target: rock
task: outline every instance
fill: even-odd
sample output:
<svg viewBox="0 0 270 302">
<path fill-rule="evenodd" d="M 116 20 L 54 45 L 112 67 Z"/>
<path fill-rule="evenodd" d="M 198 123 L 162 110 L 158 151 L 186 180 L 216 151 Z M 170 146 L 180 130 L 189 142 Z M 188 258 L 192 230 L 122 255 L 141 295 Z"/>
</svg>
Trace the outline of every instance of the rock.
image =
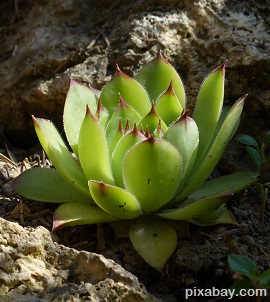
<svg viewBox="0 0 270 302">
<path fill-rule="evenodd" d="M 246 104 L 240 131 L 257 136 L 270 127 L 268 116 L 270 106 L 269 97 L 269 70 L 270 66 L 269 45 L 269 6 L 266 1 L 253 0 L 247 1 L 206 1 L 202 0 L 190 1 L 163 0 L 159 1 L 142 0 L 130 2 L 100 0 L 92 3 L 86 1 L 64 0 L 56 1 L 41 0 L 37 1 L 17 1 L 15 9 L 9 1 L 3 1 L 1 17 L 4 35 L 1 41 L 0 58 L 1 62 L 0 71 L 1 80 L 0 89 L 0 129 L 14 146 L 28 147 L 37 142 L 31 119 L 31 114 L 53 120 L 62 132 L 62 113 L 68 82 L 68 74 L 84 84 L 89 83 L 99 90 L 114 72 L 114 68 L 116 61 L 124 71 L 131 75 L 143 64 L 153 58 L 160 49 L 165 56 L 176 68 L 183 79 L 187 91 L 189 107 L 193 107 L 202 80 L 209 72 L 227 60 L 227 69 L 225 101 L 230 105 L 237 99 L 247 93 L 250 95 Z"/>
<path fill-rule="evenodd" d="M 139 283 L 137 278 L 114 262 L 100 255 L 88 252 L 75 250 L 58 244 L 53 241 L 48 230 L 42 227 L 32 228 L 24 228 L 17 224 L 0 218 L 0 300 L 4 302 L 17 301 L 15 302 L 44 301 L 114 301 L 159 301 L 146 292 L 145 288 Z"/>
</svg>

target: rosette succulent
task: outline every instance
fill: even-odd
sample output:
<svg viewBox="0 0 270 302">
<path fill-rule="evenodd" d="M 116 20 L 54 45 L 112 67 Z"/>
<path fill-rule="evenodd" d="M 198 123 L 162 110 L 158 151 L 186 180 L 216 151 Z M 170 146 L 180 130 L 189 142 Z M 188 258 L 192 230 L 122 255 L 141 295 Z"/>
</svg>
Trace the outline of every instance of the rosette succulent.
<svg viewBox="0 0 270 302">
<path fill-rule="evenodd" d="M 223 109 L 225 63 L 206 77 L 199 92 L 193 116 L 188 116 L 185 101 L 185 92 L 181 79 L 175 70 L 160 53 L 156 58 L 142 68 L 134 78 L 129 77 L 116 66 L 116 72 L 110 81 L 99 91 L 84 86 L 71 79 L 66 99 L 63 117 L 65 134 L 70 148 L 66 144 L 52 122 L 41 118 L 33 117 L 35 129 L 39 140 L 54 168 L 32 168 L 22 173 L 13 183 L 15 190 L 20 194 L 28 198 L 45 202 L 64 203 L 55 210 L 53 230 L 72 225 L 102 223 L 123 220 L 130 221 L 129 237 L 134 247 L 144 260 L 156 269 L 161 269 L 175 250 L 177 243 L 177 234 L 171 222 L 175 220 L 185 220 L 200 225 L 211 225 L 219 223 L 235 223 L 233 216 L 224 204 L 234 193 L 245 188 L 256 180 L 257 174 L 253 172 L 241 172 L 206 181 L 222 155 L 225 148 L 237 128 L 243 107 L 245 97 L 241 98 L 229 109 Z"/>
</svg>

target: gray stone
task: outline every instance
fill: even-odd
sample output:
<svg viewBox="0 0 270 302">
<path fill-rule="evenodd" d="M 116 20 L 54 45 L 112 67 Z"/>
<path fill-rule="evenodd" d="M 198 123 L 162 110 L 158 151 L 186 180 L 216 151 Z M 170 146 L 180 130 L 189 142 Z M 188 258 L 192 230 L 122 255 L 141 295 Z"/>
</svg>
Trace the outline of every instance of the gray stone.
<svg viewBox="0 0 270 302">
<path fill-rule="evenodd" d="M 242 1 L 233 0 L 225 1 L 210 0 L 180 1 L 172 0 L 152 1 L 148 0 L 127 2 L 102 0 L 91 2 L 80 0 L 62 0 L 56 1 L 41 0 L 37 1 L 18 1 L 16 10 L 7 1 L 2 4 L 3 8 L 4 34 L 1 43 L 0 64 L 0 128 L 11 142 L 20 146 L 31 146 L 36 140 L 31 119 L 31 114 L 53 120 L 62 131 L 62 113 L 68 82 L 67 74 L 84 83 L 91 83 L 92 87 L 101 88 L 114 72 L 114 66 L 116 61 L 124 71 L 131 75 L 143 64 L 153 58 L 160 49 L 165 56 L 176 68 L 183 79 L 187 93 L 189 107 L 193 107 L 201 81 L 210 71 L 227 60 L 227 69 L 225 101 L 230 105 L 237 99 L 248 92 L 249 98 L 246 104 L 240 131 L 257 136 L 264 130 L 268 130 L 270 126 L 268 116 L 270 104 L 269 99 L 270 42 L 269 31 L 269 1 L 250 0 Z M 8 8 L 10 12 L 10 20 L 6 17 Z"/>
<path fill-rule="evenodd" d="M 58 244 L 53 241 L 48 230 L 42 227 L 32 228 L 24 228 L 17 224 L 0 218 L 0 300 L 6 302 L 14 301 L 19 302 L 40 301 L 62 301 L 100 301 L 104 302 L 108 301 L 159 301 L 145 291 L 144 286 L 140 284 L 135 276 L 125 270 L 113 261 L 106 258 L 100 255 L 88 252 L 75 250 Z"/>
</svg>

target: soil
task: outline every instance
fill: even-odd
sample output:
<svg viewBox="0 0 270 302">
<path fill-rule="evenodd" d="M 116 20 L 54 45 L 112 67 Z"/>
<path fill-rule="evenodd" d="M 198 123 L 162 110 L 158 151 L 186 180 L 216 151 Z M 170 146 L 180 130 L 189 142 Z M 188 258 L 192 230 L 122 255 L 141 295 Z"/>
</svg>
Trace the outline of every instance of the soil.
<svg viewBox="0 0 270 302">
<path fill-rule="evenodd" d="M 228 254 L 240 254 L 248 256 L 255 261 L 261 271 L 270 268 L 270 243 L 269 239 L 270 225 L 270 203 L 268 197 L 264 209 L 262 201 L 257 189 L 253 187 L 241 193 L 236 194 L 228 204 L 239 225 L 220 225 L 209 227 L 200 227 L 193 225 L 189 225 L 189 232 L 179 238 L 177 249 L 162 272 L 157 271 L 145 263 L 136 252 L 128 238 L 125 225 L 121 224 L 110 224 L 69 227 L 62 229 L 53 234 L 55 241 L 66 246 L 80 250 L 84 250 L 101 254 L 108 258 L 112 259 L 124 268 L 138 277 L 139 281 L 144 284 L 149 292 L 163 301 L 185 301 L 184 294 L 187 288 L 193 289 L 214 288 L 229 288 L 235 280 L 242 277 L 232 272 L 228 265 Z M 41 225 L 51 231 L 53 216 L 56 205 L 43 203 L 29 200 L 15 194 L 9 184 L 15 169 L 12 165 L 5 164 L 6 175 L 0 174 L 2 185 L 0 193 L 0 216 L 8 220 L 17 222 L 24 227 L 36 227 Z M 187 301 L 228 301 L 227 298 L 205 298 L 193 297 Z M 235 297 L 233 301 L 258 301 L 254 298 L 238 300 Z M 17 170 L 23 168 L 19 163 Z M 269 301 L 269 297 L 261 301 Z M 8 173 L 11 177 L 7 177 Z"/>
</svg>

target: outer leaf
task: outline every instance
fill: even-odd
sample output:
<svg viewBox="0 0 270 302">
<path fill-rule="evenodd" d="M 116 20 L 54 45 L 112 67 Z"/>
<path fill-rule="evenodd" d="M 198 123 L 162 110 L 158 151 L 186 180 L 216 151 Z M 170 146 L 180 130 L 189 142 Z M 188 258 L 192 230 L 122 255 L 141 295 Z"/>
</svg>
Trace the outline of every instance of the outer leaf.
<svg viewBox="0 0 270 302">
<path fill-rule="evenodd" d="M 63 118 L 65 132 L 69 143 L 72 149 L 78 158 L 78 147 L 79 131 L 83 120 L 85 115 L 85 109 L 87 104 L 92 111 L 94 115 L 97 110 L 97 99 L 94 92 L 90 89 L 78 83 L 72 79 L 70 79 L 70 84 L 65 103 Z"/>
<path fill-rule="evenodd" d="M 217 209 L 229 199 L 232 195 L 233 194 L 226 194 L 226 195 L 210 197 L 199 200 L 188 200 L 187 202 L 183 202 L 180 206 L 174 209 L 167 209 L 162 212 L 163 213 L 157 214 L 161 217 L 166 219 L 181 220 L 190 220 L 195 219 L 201 216 L 207 215 Z"/>
<path fill-rule="evenodd" d="M 151 102 L 152 101 L 157 99 L 159 95 L 167 89 L 171 81 L 172 81 L 173 88 L 178 99 L 183 109 L 185 108 L 185 93 L 183 85 L 181 80 L 175 69 L 168 62 L 160 53 L 156 58 L 144 66 L 138 73 L 134 78 L 144 87 L 145 87 L 150 97 Z"/>
<path fill-rule="evenodd" d="M 259 146 L 256 140 L 252 137 L 248 135 L 241 134 L 237 136 L 236 135 L 235 139 L 243 144 L 250 146 L 252 146 L 258 150 Z"/>
<path fill-rule="evenodd" d="M 180 118 L 164 133 L 163 139 L 168 141 L 177 149 L 181 156 L 183 165 L 182 170 L 182 176 L 178 186 L 176 194 L 180 193 L 184 184 L 189 176 L 191 171 L 193 167 L 197 152 L 199 141 L 199 134 L 197 126 L 195 122 L 185 114 Z"/>
<path fill-rule="evenodd" d="M 232 135 L 235 131 L 238 121 L 243 109 L 244 101 L 245 97 L 236 102 L 227 115 L 216 137 L 211 146 L 207 152 L 204 158 L 190 177 L 183 191 L 177 199 L 180 200 L 185 198 L 195 191 L 207 178 L 210 174 L 218 162 L 222 155 Z"/>
<path fill-rule="evenodd" d="M 147 93 L 143 87 L 139 83 L 133 79 L 129 77 L 120 70 L 118 66 L 116 68 L 116 72 L 111 81 L 106 84 L 103 88 L 101 92 L 100 97 L 102 103 L 109 111 L 110 115 L 112 115 L 116 109 L 119 103 L 119 94 L 122 96 L 126 103 L 132 107 L 142 116 L 146 115 L 149 111 L 151 107 L 151 104 L 148 97 Z"/>
<path fill-rule="evenodd" d="M 69 226 L 89 224 L 95 224 L 114 221 L 118 219 L 110 215 L 105 212 L 100 208 L 96 206 L 84 203 L 69 203 L 61 205 L 57 208 L 54 214 L 54 219 L 52 231 L 56 231 L 58 229 Z"/>
<path fill-rule="evenodd" d="M 190 199 L 199 200 L 206 197 L 211 197 L 225 194 L 228 192 L 236 193 L 244 189 L 254 183 L 258 181 L 259 175 L 257 172 L 250 171 L 246 172 L 237 172 L 233 174 L 223 176 L 207 181 L 187 198 Z"/>
<path fill-rule="evenodd" d="M 132 225 L 129 233 L 130 239 L 134 247 L 141 257 L 150 265 L 156 269 L 162 269 L 165 265 L 170 256 L 171 256 L 176 248 L 177 244 L 177 235 L 175 230 L 164 221 L 146 217 L 146 218 L 135 221 Z"/>
<path fill-rule="evenodd" d="M 43 148 L 50 159 L 52 163 L 57 170 L 67 181 L 77 189 L 87 196 L 91 196 L 88 189 L 87 181 L 80 166 L 77 162 L 71 155 L 57 130 L 54 125 L 51 121 L 39 118 L 32 117 L 34 122 L 35 129 L 40 142 Z"/>
<path fill-rule="evenodd" d="M 231 269 L 236 272 L 246 276 L 253 280 L 259 279 L 258 278 L 256 275 L 256 269 L 257 267 L 253 260 L 252 260 L 246 256 L 240 255 L 232 254 L 228 256 L 228 263 Z"/>
<path fill-rule="evenodd" d="M 207 215 L 198 217 L 199 218 L 192 219 L 188 221 L 192 223 L 201 226 L 210 226 L 220 224 L 232 224 L 237 225 L 237 222 L 234 217 L 230 210 L 226 209 L 224 204 L 219 209 L 215 210 Z"/>
<path fill-rule="evenodd" d="M 134 146 L 127 154 L 124 160 L 123 167 L 124 180 L 127 190 L 136 196 L 141 203 L 143 211 L 148 212 L 155 211 L 168 202 L 175 192 L 180 177 L 181 169 L 181 158 L 177 150 L 169 143 L 160 139 L 156 139 L 151 136 L 150 138 Z"/>
<path fill-rule="evenodd" d="M 171 82 L 167 90 L 157 99 L 155 107 L 156 111 L 161 118 L 166 124 L 166 125 L 170 125 L 171 123 L 179 118 L 183 110 L 183 109 L 174 91 L 172 86 L 172 82 Z"/>
<path fill-rule="evenodd" d="M 140 204 L 134 195 L 133 195 L 126 190 L 118 187 L 105 184 L 103 182 L 89 181 L 89 188 L 92 196 L 95 201 L 99 207 L 109 214 L 117 218 L 122 219 L 130 219 L 135 218 L 141 215 L 142 213 L 141 209 Z"/>
<path fill-rule="evenodd" d="M 27 170 L 14 179 L 12 183 L 14 189 L 18 194 L 22 195 L 27 198 L 40 201 L 47 202 L 61 203 L 76 202 L 94 202 L 90 196 L 86 197 L 86 195 L 77 190 L 67 182 L 64 179 L 55 169 L 37 168 L 33 168 L 28 170 Z"/>
<path fill-rule="evenodd" d="M 116 110 L 113 114 L 107 125 L 106 131 L 106 135 L 107 143 L 110 145 L 111 142 L 115 136 L 117 132 L 120 120 L 122 121 L 122 125 L 126 125 L 127 122 L 132 123 L 137 123 L 141 118 L 139 114 L 123 100 L 121 96 L 120 97 L 119 104 Z"/>
<path fill-rule="evenodd" d="M 81 126 L 79 138 L 79 149 L 80 162 L 84 172 L 88 180 L 92 180 L 103 181 L 109 184 L 113 184 L 114 182 L 110 166 L 108 150 L 105 135 L 102 129 L 88 107 L 87 108 L 86 114 Z"/>
<path fill-rule="evenodd" d="M 203 83 L 199 93 L 193 116 L 193 118 L 197 124 L 199 130 L 200 136 L 200 142 L 198 150 L 196 162 L 199 163 L 205 154 L 211 142 L 214 135 L 221 112 L 223 104 L 224 92 L 225 70 L 225 63 L 222 66 L 215 70 L 207 77 Z"/>
<path fill-rule="evenodd" d="M 119 141 L 112 155 L 111 164 L 112 170 L 116 185 L 117 185 L 124 188 L 123 171 L 123 160 L 125 156 L 129 149 L 139 142 L 140 142 L 146 139 L 145 138 L 138 130 L 136 125 L 135 123 L 134 128 L 134 129 L 123 136 Z"/>
</svg>

